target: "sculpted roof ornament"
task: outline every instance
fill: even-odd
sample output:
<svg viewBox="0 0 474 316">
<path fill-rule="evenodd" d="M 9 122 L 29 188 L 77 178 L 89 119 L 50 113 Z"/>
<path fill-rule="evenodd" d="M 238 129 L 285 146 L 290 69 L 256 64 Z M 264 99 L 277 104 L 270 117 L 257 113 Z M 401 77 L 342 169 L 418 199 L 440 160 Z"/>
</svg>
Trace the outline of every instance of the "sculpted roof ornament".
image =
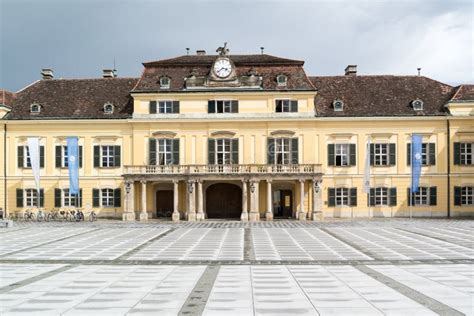
<svg viewBox="0 0 474 316">
<path fill-rule="evenodd" d="M 218 52 L 220 56 L 224 56 L 228 54 L 229 53 L 229 49 L 227 47 L 227 41 L 226 43 L 225 41 L 224 46 L 220 47 L 216 50 L 217 54 Z"/>
</svg>

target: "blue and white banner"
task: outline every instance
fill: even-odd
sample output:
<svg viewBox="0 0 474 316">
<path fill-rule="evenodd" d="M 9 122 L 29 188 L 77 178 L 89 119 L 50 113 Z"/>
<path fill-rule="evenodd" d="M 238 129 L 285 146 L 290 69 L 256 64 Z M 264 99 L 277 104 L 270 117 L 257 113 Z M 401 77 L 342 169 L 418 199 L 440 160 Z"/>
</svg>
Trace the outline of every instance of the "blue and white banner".
<svg viewBox="0 0 474 316">
<path fill-rule="evenodd" d="M 79 194 L 79 158 L 78 137 L 68 137 L 67 140 L 68 165 L 69 175 L 69 193 L 75 195 Z"/>
<path fill-rule="evenodd" d="M 28 139 L 27 137 L 28 151 L 33 175 L 38 193 L 39 195 L 40 185 L 40 149 L 39 138 L 37 137 L 29 137 Z"/>
<path fill-rule="evenodd" d="M 419 188 L 419 180 L 421 175 L 422 157 L 422 136 L 414 134 L 413 133 L 411 141 L 411 164 L 412 168 L 411 191 L 413 193 L 418 192 Z"/>
</svg>

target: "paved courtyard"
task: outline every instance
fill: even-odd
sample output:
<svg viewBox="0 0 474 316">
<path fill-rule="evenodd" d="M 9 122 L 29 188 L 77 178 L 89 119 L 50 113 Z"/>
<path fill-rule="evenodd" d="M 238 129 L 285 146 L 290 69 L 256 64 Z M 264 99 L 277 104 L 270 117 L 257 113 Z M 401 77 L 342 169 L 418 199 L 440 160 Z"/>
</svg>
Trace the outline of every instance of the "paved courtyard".
<svg viewBox="0 0 474 316">
<path fill-rule="evenodd" d="M 129 223 L 106 221 L 91 223 L 15 223 L 14 228 L 0 228 L 0 315 L 7 315 L 411 315 L 474 315 L 474 220 L 423 220 L 393 219 L 389 220 L 335 220 L 322 223 L 290 221 L 247 223 L 225 221 L 175 224 L 170 222 Z"/>
</svg>

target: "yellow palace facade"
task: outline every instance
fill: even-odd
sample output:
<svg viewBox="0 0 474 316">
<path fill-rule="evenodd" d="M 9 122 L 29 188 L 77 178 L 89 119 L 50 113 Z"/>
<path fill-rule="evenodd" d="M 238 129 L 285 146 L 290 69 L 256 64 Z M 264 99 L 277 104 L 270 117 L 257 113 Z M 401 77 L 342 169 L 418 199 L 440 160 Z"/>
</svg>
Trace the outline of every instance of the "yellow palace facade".
<svg viewBox="0 0 474 316">
<path fill-rule="evenodd" d="M 319 220 L 326 217 L 451 217 L 474 216 L 474 86 L 468 85 L 453 87 L 422 76 L 358 76 L 356 66 L 348 66 L 342 76 L 308 76 L 303 69 L 304 62 L 267 55 L 231 55 L 224 46 L 213 56 L 199 50 L 196 54 L 145 63 L 141 78 L 116 78 L 114 71 L 105 71 L 102 79 L 54 79 L 52 70 L 43 69 L 43 78 L 15 93 L 4 93 L 0 110 L 2 136 L 0 142 L 0 207 L 12 215 L 39 206 L 46 210 L 79 207 L 97 212 L 99 217 L 145 220 L 153 218 L 195 221 L 221 218 L 251 221 L 293 218 L 300 220 Z M 67 136 L 78 136 L 80 148 L 80 196 L 69 195 L 66 140 Z M 423 136 L 422 174 L 419 193 L 410 194 L 410 142 L 412 132 Z M 41 188 L 38 200 L 28 152 L 27 137 L 40 137 Z M 362 191 L 367 151 L 370 158 L 370 191 Z"/>
</svg>

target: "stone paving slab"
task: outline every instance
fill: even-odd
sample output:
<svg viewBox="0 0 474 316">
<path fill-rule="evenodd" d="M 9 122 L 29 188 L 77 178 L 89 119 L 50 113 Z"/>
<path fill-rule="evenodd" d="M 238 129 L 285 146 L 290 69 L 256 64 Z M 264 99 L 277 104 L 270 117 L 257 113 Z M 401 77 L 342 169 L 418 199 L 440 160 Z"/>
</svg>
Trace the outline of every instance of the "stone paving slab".
<svg viewBox="0 0 474 316">
<path fill-rule="evenodd" d="M 0 264 L 0 289 L 5 287 L 42 274 L 46 272 L 54 270 L 64 266 L 64 264 L 43 264 L 39 265 L 31 264 Z"/>
<path fill-rule="evenodd" d="M 113 228 L 102 228 L 79 236 L 37 247 L 10 255 L 4 257 L 5 259 L 26 260 L 39 260 L 43 259 L 48 260 L 113 260 L 149 240 L 166 232 L 169 229 L 163 228 L 143 228 L 130 230 Z"/>
<path fill-rule="evenodd" d="M 435 238 L 446 241 L 451 243 L 470 248 L 474 248 L 474 236 L 473 229 L 467 229 L 456 227 L 444 228 L 446 227 L 434 227 L 432 226 L 428 228 L 415 226 L 411 226 L 413 227 L 404 228 L 408 231 Z"/>
</svg>

